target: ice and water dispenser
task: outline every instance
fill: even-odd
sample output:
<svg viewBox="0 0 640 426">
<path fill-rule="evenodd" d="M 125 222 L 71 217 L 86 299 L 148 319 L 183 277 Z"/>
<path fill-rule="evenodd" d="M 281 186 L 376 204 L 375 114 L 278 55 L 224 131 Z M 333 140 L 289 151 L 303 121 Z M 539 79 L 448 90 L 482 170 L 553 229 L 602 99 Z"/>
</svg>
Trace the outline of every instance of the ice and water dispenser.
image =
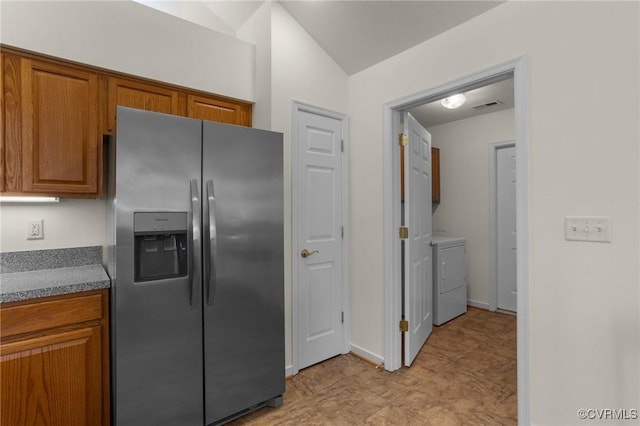
<svg viewBox="0 0 640 426">
<path fill-rule="evenodd" d="M 135 250 L 134 258 L 135 266 L 134 282 L 140 282 L 179 277 L 188 275 L 188 252 L 187 248 L 188 226 L 188 214 L 184 212 L 135 212 L 134 217 L 134 228 Z"/>
</svg>

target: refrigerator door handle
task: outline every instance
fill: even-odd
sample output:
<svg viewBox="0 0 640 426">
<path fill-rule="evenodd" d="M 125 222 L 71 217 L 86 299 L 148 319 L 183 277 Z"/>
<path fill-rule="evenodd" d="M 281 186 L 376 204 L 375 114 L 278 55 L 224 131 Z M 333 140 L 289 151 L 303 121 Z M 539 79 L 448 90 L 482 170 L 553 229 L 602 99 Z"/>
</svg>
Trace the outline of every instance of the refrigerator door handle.
<svg viewBox="0 0 640 426">
<path fill-rule="evenodd" d="M 200 227 L 201 219 L 200 196 L 197 179 L 191 179 L 190 184 L 191 211 L 192 221 L 192 237 L 190 241 L 190 285 L 191 289 L 190 300 L 190 306 L 191 308 L 195 307 L 198 287 L 200 280 L 200 272 L 201 268 L 199 259 L 200 245 Z"/>
<path fill-rule="evenodd" d="M 207 272 L 207 277 L 206 279 L 208 288 L 207 301 L 207 305 L 212 305 L 214 301 L 216 289 L 216 270 L 217 248 L 217 232 L 216 223 L 215 204 L 214 185 L 212 180 L 207 180 L 206 183 L 207 198 L 208 214 L 208 253 L 206 270 Z"/>
</svg>

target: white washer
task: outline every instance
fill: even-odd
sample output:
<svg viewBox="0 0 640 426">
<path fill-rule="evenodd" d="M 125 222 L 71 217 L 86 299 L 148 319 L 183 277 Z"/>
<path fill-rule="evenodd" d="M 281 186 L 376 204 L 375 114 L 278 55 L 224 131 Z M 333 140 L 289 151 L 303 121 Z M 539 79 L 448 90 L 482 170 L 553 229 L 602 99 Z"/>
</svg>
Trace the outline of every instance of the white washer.
<svg viewBox="0 0 640 426">
<path fill-rule="evenodd" d="M 465 239 L 456 237 L 433 237 L 433 297 L 434 325 L 440 325 L 467 312 L 466 254 Z"/>
</svg>

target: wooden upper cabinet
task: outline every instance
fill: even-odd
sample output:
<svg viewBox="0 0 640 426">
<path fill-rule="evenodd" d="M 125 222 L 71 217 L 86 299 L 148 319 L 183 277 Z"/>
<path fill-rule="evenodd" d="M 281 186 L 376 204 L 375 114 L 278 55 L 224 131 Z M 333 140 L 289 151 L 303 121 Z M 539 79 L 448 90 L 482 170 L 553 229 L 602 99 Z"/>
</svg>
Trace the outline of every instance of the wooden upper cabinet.
<svg viewBox="0 0 640 426">
<path fill-rule="evenodd" d="M 0 93 L 0 192 L 6 191 L 5 186 L 5 141 L 6 139 L 4 119 L 5 103 L 4 65 L 5 59 L 5 55 L 0 51 L 0 82 L 2 82 Z"/>
<path fill-rule="evenodd" d="M 184 107 L 180 108 L 180 97 L 178 91 L 169 88 L 138 81 L 114 77 L 109 77 L 108 82 L 108 133 L 112 133 L 115 128 L 115 120 L 116 106 L 122 106 L 163 113 L 177 115 L 184 115 Z"/>
<path fill-rule="evenodd" d="M 99 180 L 99 162 L 101 158 L 102 139 L 98 137 L 98 78 L 97 73 L 23 57 L 20 61 L 21 109 L 21 132 L 16 131 L 11 137 L 17 139 L 22 138 L 21 156 L 22 192 L 57 194 L 63 195 L 68 193 L 98 195 L 100 189 Z M 14 146 L 16 141 L 7 141 Z M 13 190 L 18 188 L 6 188 Z"/>
<path fill-rule="evenodd" d="M 21 180 L 21 173 L 22 127 L 20 58 L 12 55 L 5 55 L 3 52 L 2 57 L 2 136 L 0 143 L 0 150 L 2 158 L 0 176 L 2 180 L 0 187 L 1 191 L 19 191 L 22 185 Z"/>
<path fill-rule="evenodd" d="M 229 102 L 209 97 L 189 94 L 187 97 L 187 107 L 186 116 L 192 118 L 200 119 L 251 127 L 251 105 L 237 102 Z"/>
<path fill-rule="evenodd" d="M 6 46 L 0 45 L 0 109 L 0 192 L 21 195 L 48 195 L 72 198 L 101 198 L 103 190 L 103 135 L 113 135 L 116 119 L 116 106 L 120 106 L 251 127 L 252 107 L 250 103 L 76 63 Z"/>
</svg>

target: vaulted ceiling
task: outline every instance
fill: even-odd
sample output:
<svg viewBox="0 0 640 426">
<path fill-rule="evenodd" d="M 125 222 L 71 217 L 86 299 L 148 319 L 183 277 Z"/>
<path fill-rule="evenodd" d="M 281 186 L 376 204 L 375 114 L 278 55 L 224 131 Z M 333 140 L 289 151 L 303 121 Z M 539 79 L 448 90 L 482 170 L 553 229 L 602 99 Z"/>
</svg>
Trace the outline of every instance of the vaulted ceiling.
<svg viewBox="0 0 640 426">
<path fill-rule="evenodd" d="M 357 73 L 451 29 L 505 2 L 504 1 L 460 0 L 372 0 L 368 1 L 342 0 L 278 0 L 284 8 L 348 75 Z M 141 3 L 229 35 L 233 37 L 242 26 L 266 0 L 231 0 L 175 1 L 135 0 Z M 513 107 L 513 83 L 508 81 L 467 92 L 469 99 L 465 107 L 457 110 L 445 110 L 436 102 L 416 108 L 411 111 L 425 126 L 429 126 Z M 494 101 L 500 101 L 489 107 L 477 107 Z"/>
<path fill-rule="evenodd" d="M 485 1 L 478 0 L 466 1 L 454 0 L 438 1 L 434 0 L 422 1 L 386 0 L 364 1 L 340 0 L 280 0 L 279 2 L 310 35 L 334 60 L 348 75 L 354 74 L 442 33 L 504 2 L 495 0 Z M 263 4 L 264 0 L 254 1 L 234 0 L 178 1 L 136 0 L 141 3 L 233 36 L 255 11 Z"/>
<path fill-rule="evenodd" d="M 279 2 L 316 41 L 343 69 L 348 74 L 354 74 L 440 34 L 502 3 L 496 1 L 309 1 L 288 0 Z"/>
</svg>

